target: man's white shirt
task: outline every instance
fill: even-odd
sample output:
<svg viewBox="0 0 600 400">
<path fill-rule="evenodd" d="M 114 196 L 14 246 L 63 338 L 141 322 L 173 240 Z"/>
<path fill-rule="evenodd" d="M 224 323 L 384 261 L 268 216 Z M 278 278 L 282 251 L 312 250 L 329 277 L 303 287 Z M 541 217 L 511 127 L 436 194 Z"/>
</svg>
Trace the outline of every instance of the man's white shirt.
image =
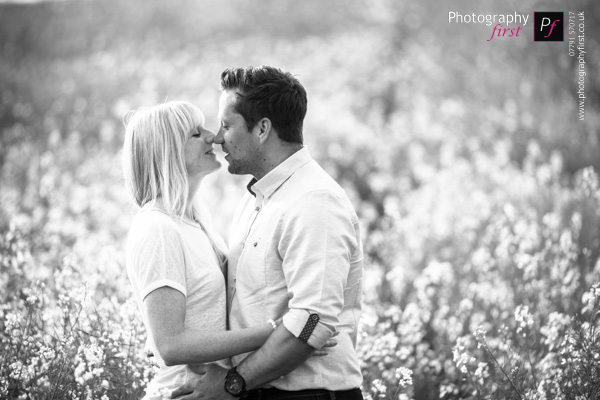
<svg viewBox="0 0 600 400">
<path fill-rule="evenodd" d="M 355 351 L 362 296 L 363 254 L 358 218 L 344 190 L 311 158 L 305 146 L 284 161 L 250 188 L 255 196 L 247 192 L 235 213 L 229 240 L 228 284 L 227 303 L 230 329 L 241 329 L 283 316 L 283 325 L 296 337 L 302 336 L 313 347 L 319 349 L 337 331 L 337 346 L 329 348 L 326 356 L 312 357 L 293 371 L 269 385 L 284 390 L 299 390 L 313 388 L 342 390 L 361 387 L 362 379 L 359 361 Z M 308 323 L 310 315 L 318 315 L 318 322 L 314 328 Z M 233 357 L 233 365 L 238 365 L 248 354 Z"/>
</svg>

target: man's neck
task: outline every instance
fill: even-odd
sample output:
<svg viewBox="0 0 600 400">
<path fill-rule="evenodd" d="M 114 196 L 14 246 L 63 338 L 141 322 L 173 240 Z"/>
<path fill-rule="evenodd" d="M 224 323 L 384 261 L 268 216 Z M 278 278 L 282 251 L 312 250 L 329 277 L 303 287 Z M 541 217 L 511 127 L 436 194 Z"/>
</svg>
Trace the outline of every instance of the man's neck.
<svg viewBox="0 0 600 400">
<path fill-rule="evenodd" d="M 269 151 L 263 156 L 263 160 L 261 160 L 259 170 L 252 175 L 258 180 L 262 179 L 266 175 L 302 148 L 304 146 L 301 144 L 288 144 L 290 145 L 279 146 L 275 149 Z"/>
</svg>

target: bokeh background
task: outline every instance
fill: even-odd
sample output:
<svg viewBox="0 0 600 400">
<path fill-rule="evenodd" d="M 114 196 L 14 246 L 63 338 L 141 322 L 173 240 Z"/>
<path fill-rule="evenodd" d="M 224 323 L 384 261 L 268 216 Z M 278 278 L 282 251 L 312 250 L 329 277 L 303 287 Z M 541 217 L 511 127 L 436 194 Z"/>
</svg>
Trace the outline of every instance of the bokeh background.
<svg viewBox="0 0 600 400">
<path fill-rule="evenodd" d="M 466 0 L 462 1 L 336 0 L 184 1 L 132 0 L 70 1 L 0 3 L 0 353 L 0 398 L 140 398 L 153 371 L 143 353 L 145 334 L 124 273 L 124 248 L 127 229 L 136 210 L 127 199 L 121 175 L 122 115 L 132 108 L 180 98 L 197 104 L 206 115 L 208 128 L 217 129 L 218 78 L 222 70 L 231 66 L 274 65 L 294 73 L 306 87 L 310 99 L 304 137 L 314 158 L 347 190 L 361 218 L 365 249 L 365 305 L 359 347 L 365 379 L 362 392 L 373 399 L 562 398 L 594 398 L 600 391 L 595 313 L 600 290 L 594 283 L 600 280 L 600 196 L 597 173 L 600 167 L 600 3 L 594 0 L 522 1 Z M 585 12 L 585 119 L 580 121 L 577 99 L 577 58 L 568 56 L 568 43 L 533 43 L 533 11 Z M 231 176 L 223 168 L 205 181 L 201 192 L 219 231 L 226 236 L 232 214 L 249 178 Z M 448 23 L 449 11 L 465 14 L 528 14 L 519 36 L 489 39 L 494 25 Z"/>
</svg>

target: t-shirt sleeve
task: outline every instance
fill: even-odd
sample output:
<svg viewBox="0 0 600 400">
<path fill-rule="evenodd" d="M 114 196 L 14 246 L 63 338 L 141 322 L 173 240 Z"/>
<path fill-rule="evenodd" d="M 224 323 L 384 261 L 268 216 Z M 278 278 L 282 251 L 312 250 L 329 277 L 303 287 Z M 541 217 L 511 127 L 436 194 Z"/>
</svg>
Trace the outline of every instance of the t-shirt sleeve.
<svg viewBox="0 0 600 400">
<path fill-rule="evenodd" d="M 151 292 L 161 287 L 167 286 L 179 291 L 187 297 L 186 284 L 186 271 L 184 254 L 180 236 L 170 220 L 154 219 L 152 221 L 141 224 L 133 231 L 128 244 L 132 253 L 132 266 L 131 277 L 139 288 L 142 300 Z"/>
</svg>

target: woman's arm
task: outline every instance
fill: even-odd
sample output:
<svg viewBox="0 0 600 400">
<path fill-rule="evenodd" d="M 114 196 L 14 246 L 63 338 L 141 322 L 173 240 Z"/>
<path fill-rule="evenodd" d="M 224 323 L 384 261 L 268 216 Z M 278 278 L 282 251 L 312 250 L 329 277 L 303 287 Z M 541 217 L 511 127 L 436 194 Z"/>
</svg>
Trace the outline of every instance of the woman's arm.
<svg viewBox="0 0 600 400">
<path fill-rule="evenodd" d="M 148 294 L 144 300 L 145 309 L 148 317 L 151 332 L 159 353 L 167 366 L 183 364 L 211 362 L 239 354 L 256 350 L 263 345 L 273 330 L 272 326 L 266 322 L 250 328 L 232 331 L 208 331 L 185 328 L 186 300 L 185 296 L 179 291 L 169 287 L 161 287 Z"/>
</svg>

